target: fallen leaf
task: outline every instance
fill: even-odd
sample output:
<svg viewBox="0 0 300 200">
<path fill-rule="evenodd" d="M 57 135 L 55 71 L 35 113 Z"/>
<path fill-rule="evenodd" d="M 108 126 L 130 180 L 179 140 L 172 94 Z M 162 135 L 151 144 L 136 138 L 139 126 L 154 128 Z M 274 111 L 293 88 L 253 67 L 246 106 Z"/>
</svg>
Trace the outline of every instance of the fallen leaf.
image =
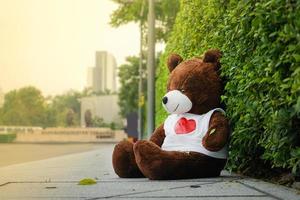
<svg viewBox="0 0 300 200">
<path fill-rule="evenodd" d="M 79 185 L 92 185 L 98 183 L 93 179 L 89 178 L 85 178 L 85 179 L 80 180 L 78 184 Z"/>
</svg>

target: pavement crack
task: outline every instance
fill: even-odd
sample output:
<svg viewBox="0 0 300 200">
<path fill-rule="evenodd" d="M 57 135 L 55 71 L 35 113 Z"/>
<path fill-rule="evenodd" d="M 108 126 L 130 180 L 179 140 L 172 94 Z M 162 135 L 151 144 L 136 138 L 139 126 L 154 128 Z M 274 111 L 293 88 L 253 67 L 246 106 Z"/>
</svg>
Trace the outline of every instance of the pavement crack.
<svg viewBox="0 0 300 200">
<path fill-rule="evenodd" d="M 108 196 L 100 197 L 90 198 L 85 200 L 94 200 L 103 199 L 112 198 L 125 196 L 129 195 L 142 194 L 146 193 L 153 192 L 163 191 L 163 189 L 158 189 L 154 190 L 144 191 L 138 192 L 134 192 L 121 194 Z"/>
<path fill-rule="evenodd" d="M 0 186 L 10 184 L 21 184 L 34 183 L 32 184 L 37 183 L 41 184 L 54 183 L 78 183 L 78 181 L 50 181 L 52 182 L 46 181 L 12 181 L 5 183 L 0 185 Z"/>
<path fill-rule="evenodd" d="M 12 183 L 13 182 L 5 182 L 7 183 L 0 184 L 0 187 L 5 186 Z"/>
<path fill-rule="evenodd" d="M 265 191 L 259 189 L 253 186 L 247 184 L 240 181 L 235 181 L 242 185 L 249 188 L 259 192 L 268 196 L 274 199 L 279 200 L 285 200 L 272 194 Z"/>
<path fill-rule="evenodd" d="M 170 190 L 184 188 L 189 188 L 187 187 L 195 188 L 199 188 L 196 186 L 201 186 L 214 184 L 228 182 L 232 182 L 237 180 L 239 179 L 235 179 L 235 180 L 226 181 L 222 180 L 207 182 L 199 182 L 198 184 L 194 184 L 192 186 L 191 184 L 184 186 L 173 187 L 169 188 Z"/>
<path fill-rule="evenodd" d="M 145 198 L 149 199 L 150 198 L 161 199 L 168 198 L 166 199 L 175 198 L 181 198 L 179 199 L 186 198 L 219 198 L 238 198 L 252 198 L 267 197 L 267 195 L 263 195 L 265 194 L 261 195 L 198 195 L 180 196 L 145 196 L 147 197 L 139 196 L 135 196 L 131 197 L 130 195 L 131 200 L 132 198 L 136 199 Z M 122 198 L 129 198 L 127 197 L 119 197 Z"/>
</svg>

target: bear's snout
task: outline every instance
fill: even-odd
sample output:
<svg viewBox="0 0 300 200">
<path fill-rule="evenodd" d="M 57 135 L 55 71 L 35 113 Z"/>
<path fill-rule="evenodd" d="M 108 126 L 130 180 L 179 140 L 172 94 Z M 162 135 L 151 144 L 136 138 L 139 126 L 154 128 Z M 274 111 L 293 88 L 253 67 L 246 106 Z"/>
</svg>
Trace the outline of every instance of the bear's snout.
<svg viewBox="0 0 300 200">
<path fill-rule="evenodd" d="M 167 112 L 171 113 L 172 114 L 182 114 L 188 112 L 192 107 L 192 103 L 190 99 L 184 94 L 178 90 L 171 90 L 173 91 L 169 91 L 162 99 L 163 106 Z"/>
</svg>

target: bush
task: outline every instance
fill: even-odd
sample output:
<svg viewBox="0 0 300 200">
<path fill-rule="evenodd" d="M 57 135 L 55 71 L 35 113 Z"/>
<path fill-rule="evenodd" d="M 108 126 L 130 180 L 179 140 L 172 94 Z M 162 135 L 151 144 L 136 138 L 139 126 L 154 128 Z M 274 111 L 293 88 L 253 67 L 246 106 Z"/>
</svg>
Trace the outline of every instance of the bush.
<svg viewBox="0 0 300 200">
<path fill-rule="evenodd" d="M 185 59 L 200 55 L 210 48 L 220 48 L 223 53 L 221 75 L 226 80 L 225 91 L 222 99 L 226 106 L 226 110 L 232 126 L 232 133 L 230 147 L 230 154 L 227 168 L 235 170 L 255 170 L 259 163 L 272 167 L 277 167 L 289 170 L 300 175 L 300 45 L 300 1 L 272 0 L 256 1 L 200 0 L 181 0 L 181 6 L 175 22 L 174 29 L 167 44 L 165 52 L 161 57 L 157 72 L 156 93 L 157 110 L 156 123 L 162 123 L 166 116 L 161 104 L 161 99 L 166 91 L 166 83 L 168 72 L 165 65 L 167 57 L 172 51 L 181 54 Z"/>
<path fill-rule="evenodd" d="M 16 137 L 16 134 L 14 133 L 11 133 L 7 134 L 0 134 L 0 143 L 10 143 L 14 141 Z"/>
</svg>

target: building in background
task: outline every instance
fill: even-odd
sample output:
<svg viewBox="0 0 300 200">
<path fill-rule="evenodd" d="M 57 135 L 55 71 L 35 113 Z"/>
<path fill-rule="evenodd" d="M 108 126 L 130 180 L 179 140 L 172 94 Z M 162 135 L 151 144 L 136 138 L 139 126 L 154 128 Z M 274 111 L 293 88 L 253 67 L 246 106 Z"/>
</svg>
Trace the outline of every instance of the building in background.
<svg viewBox="0 0 300 200">
<path fill-rule="evenodd" d="M 105 90 L 103 88 L 103 84 L 101 78 L 102 78 L 101 75 L 102 71 L 101 73 L 102 70 L 100 69 L 102 68 L 96 67 L 93 68 L 93 73 L 92 88 L 94 92 L 104 92 Z"/>
<path fill-rule="evenodd" d="M 88 68 L 87 79 L 87 86 L 93 89 L 93 91 L 98 92 L 104 92 L 109 91 L 113 93 L 117 92 L 117 66 L 115 58 L 113 55 L 105 51 L 97 51 L 95 55 L 95 67 L 90 67 Z"/>
<path fill-rule="evenodd" d="M 97 51 L 96 54 L 96 64 L 95 68 L 100 70 L 101 75 L 100 76 L 101 86 L 101 90 L 104 91 L 108 90 L 112 92 L 116 92 L 117 91 L 116 84 L 117 80 L 116 82 L 117 72 L 116 74 L 117 66 L 116 61 L 114 56 L 111 54 L 105 51 Z"/>
<path fill-rule="evenodd" d="M 117 66 L 116 61 L 113 55 L 105 51 L 97 51 L 95 54 L 95 67 L 89 67 L 87 73 L 87 87 L 91 88 L 95 92 L 99 94 L 99 95 L 84 97 L 80 99 L 81 103 L 81 126 L 84 127 L 90 126 L 86 121 L 86 114 L 90 116 L 89 118 L 95 119 L 96 118 L 103 120 L 103 123 L 108 124 L 114 124 L 119 127 L 123 125 L 123 122 L 119 114 L 120 111 L 118 103 L 118 96 L 116 95 L 117 89 Z M 109 90 L 110 94 L 106 94 Z"/>
<path fill-rule="evenodd" d="M 118 125 L 122 125 L 122 120 L 119 114 L 118 97 L 117 95 L 101 95 L 97 96 L 85 97 L 81 98 L 81 125 L 82 127 L 86 127 L 85 117 L 85 113 L 89 110 L 90 111 L 93 118 L 96 117 L 103 119 L 103 123 L 109 124 L 113 123 Z"/>
</svg>

